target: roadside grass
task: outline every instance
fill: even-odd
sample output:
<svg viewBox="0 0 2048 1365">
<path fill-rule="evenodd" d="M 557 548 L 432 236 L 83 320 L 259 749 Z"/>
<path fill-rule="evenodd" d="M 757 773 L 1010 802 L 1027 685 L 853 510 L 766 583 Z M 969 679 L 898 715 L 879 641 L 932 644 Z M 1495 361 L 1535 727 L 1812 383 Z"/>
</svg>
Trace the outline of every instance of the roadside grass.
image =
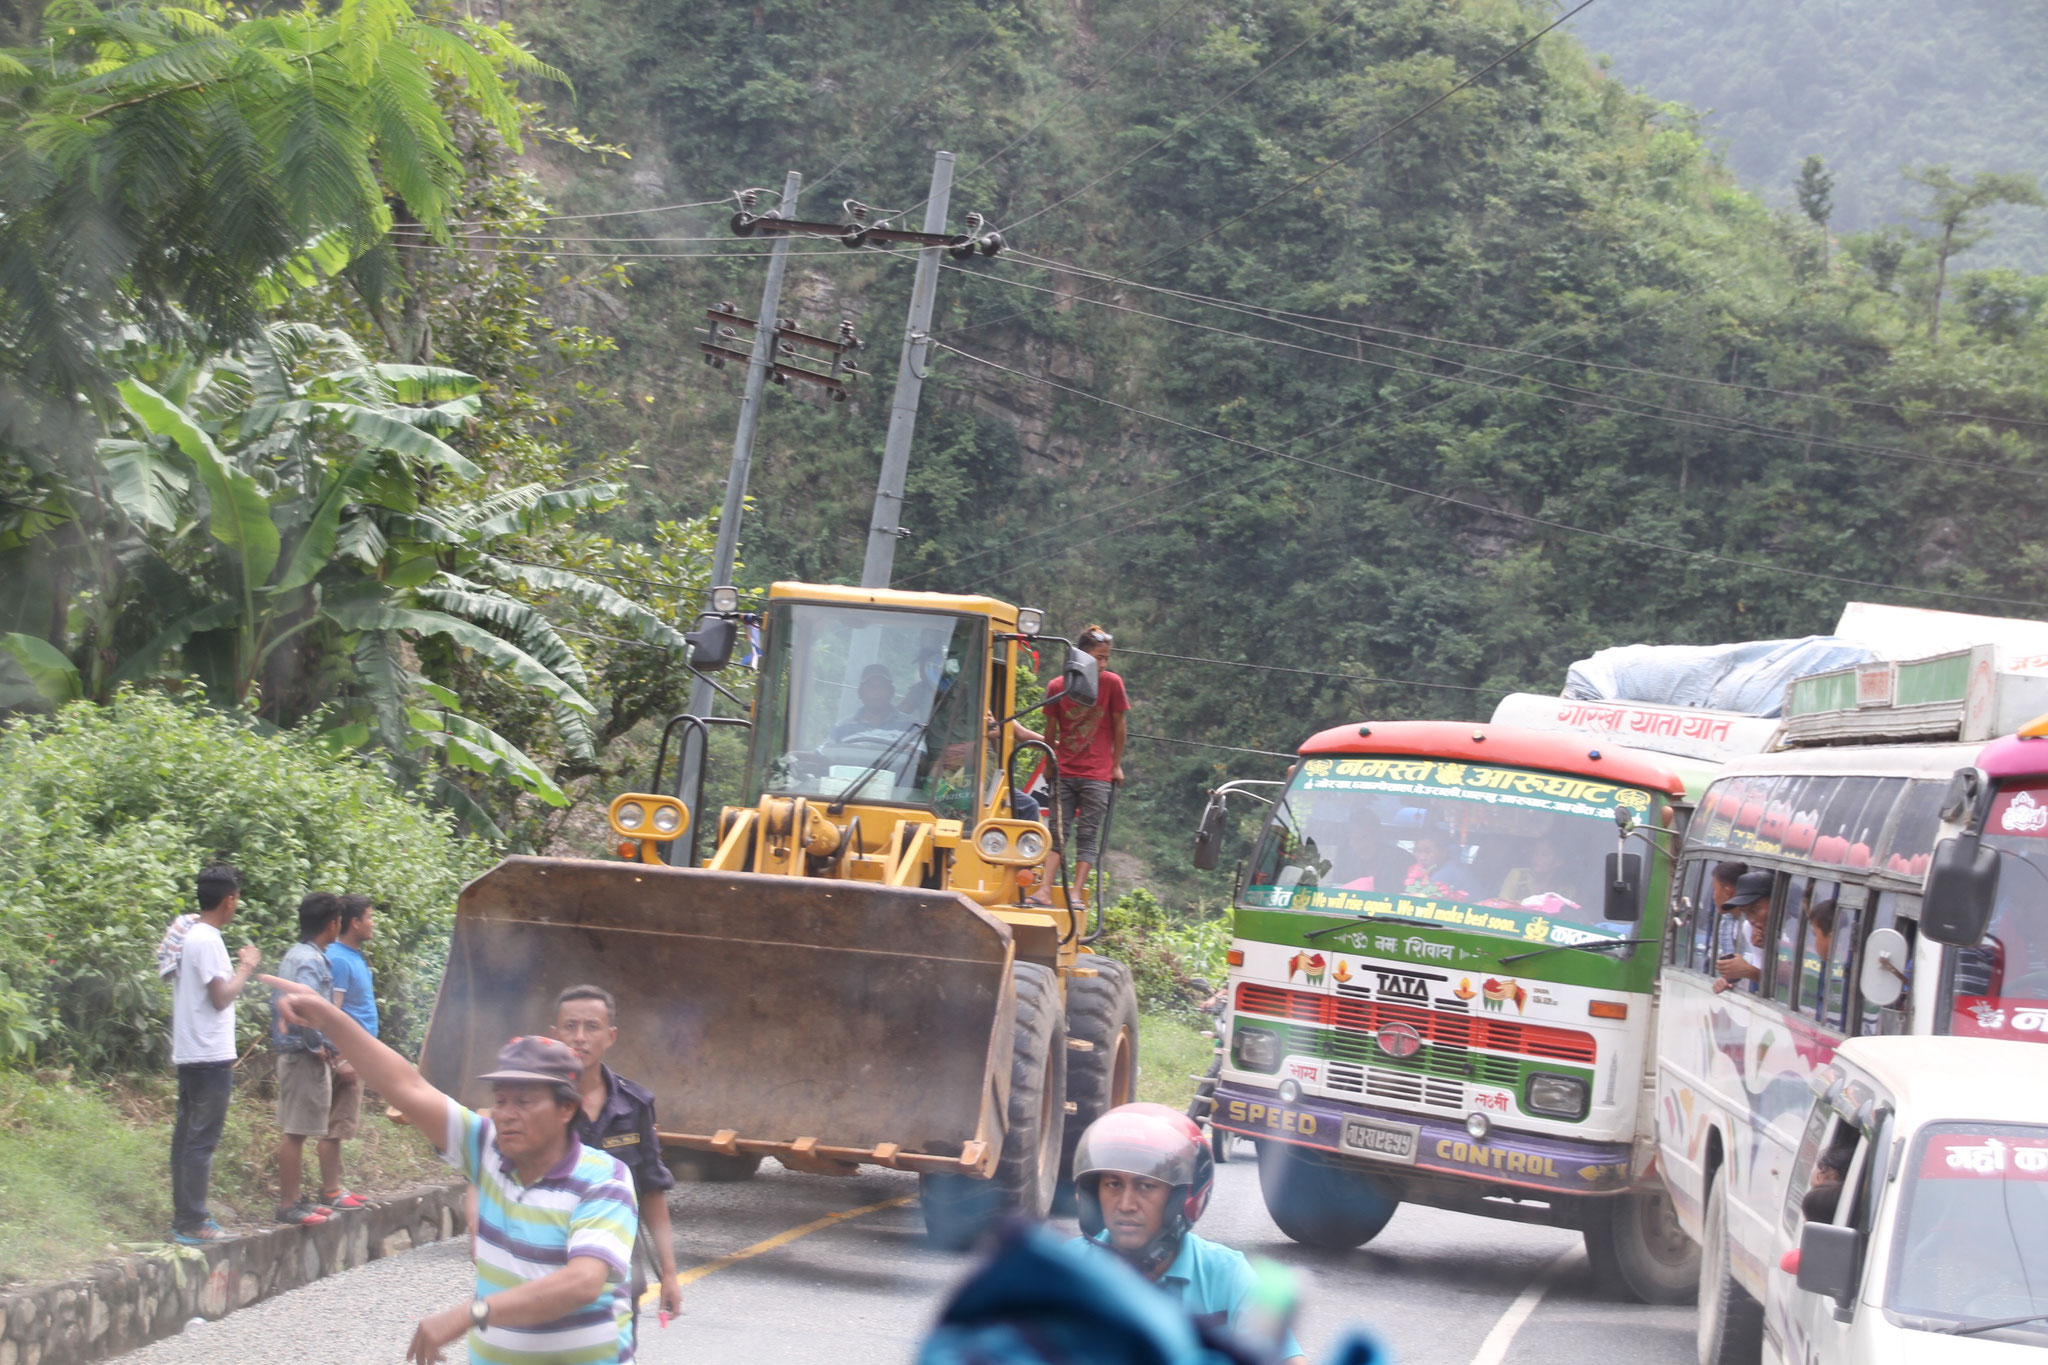
<svg viewBox="0 0 2048 1365">
<path fill-rule="evenodd" d="M 1136 1092 L 1140 1100 L 1161 1103 L 1184 1112 L 1195 1093 L 1196 1077 L 1205 1073 L 1213 1057 L 1213 1042 L 1198 1026 L 1175 1014 L 1148 1012 L 1141 1016 L 1139 1026 L 1139 1050 L 1140 1070 Z"/>
<path fill-rule="evenodd" d="M 170 1224 L 168 1149 L 176 1089 L 170 1076 L 140 1077 L 111 1082 L 80 1079 L 65 1071 L 0 1072 L 0 1283 L 50 1280 L 141 1243 L 163 1243 Z M 211 1204 L 216 1218 L 229 1227 L 267 1224 L 276 1205 L 275 1158 L 278 1137 L 269 1057 L 260 1056 L 238 1068 L 235 1098 L 214 1163 Z M 343 1144 L 343 1178 L 351 1188 L 367 1193 L 449 1176 L 421 1137 L 383 1119 L 381 1101 L 366 1101 L 360 1139 Z M 317 1184 L 317 1164 L 309 1141 L 306 1156 L 308 1188 Z"/>
</svg>

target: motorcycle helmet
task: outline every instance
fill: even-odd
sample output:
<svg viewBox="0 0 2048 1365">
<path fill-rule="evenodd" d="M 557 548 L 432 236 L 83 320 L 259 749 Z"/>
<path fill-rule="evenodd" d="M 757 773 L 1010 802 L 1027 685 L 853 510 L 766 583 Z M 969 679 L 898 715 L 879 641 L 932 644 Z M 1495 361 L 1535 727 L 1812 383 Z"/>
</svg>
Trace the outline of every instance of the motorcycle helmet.
<svg viewBox="0 0 2048 1365">
<path fill-rule="evenodd" d="M 1116 1172 L 1158 1181 L 1170 1186 L 1161 1231 L 1143 1248 L 1128 1257 L 1142 1273 L 1155 1274 L 1177 1256 L 1182 1240 L 1204 1211 L 1214 1186 L 1214 1159 L 1198 1125 L 1186 1115 L 1157 1103 L 1131 1103 L 1108 1111 L 1088 1127 L 1075 1147 L 1073 1171 L 1081 1230 L 1092 1240 L 1100 1237 L 1106 1225 L 1098 1188 L 1104 1173 Z"/>
</svg>

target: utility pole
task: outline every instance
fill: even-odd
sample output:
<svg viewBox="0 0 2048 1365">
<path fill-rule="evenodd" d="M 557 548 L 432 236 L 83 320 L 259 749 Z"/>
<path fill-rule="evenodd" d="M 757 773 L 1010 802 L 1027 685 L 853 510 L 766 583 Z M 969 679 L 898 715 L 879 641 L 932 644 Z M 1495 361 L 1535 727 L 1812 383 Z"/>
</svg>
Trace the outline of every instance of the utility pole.
<svg viewBox="0 0 2048 1365">
<path fill-rule="evenodd" d="M 900 523 L 908 461 L 920 398 L 942 246 L 932 245 L 920 250 L 902 346 L 860 586 L 887 589 L 891 580 L 896 547 L 902 533 Z M 954 156 L 941 150 L 936 155 L 922 229 L 928 237 L 944 234 L 951 189 Z"/>
<path fill-rule="evenodd" d="M 778 234 L 770 254 L 759 313 L 759 332 L 749 357 L 741 407 L 715 546 L 711 585 L 716 586 L 731 584 L 755 437 L 766 387 L 777 360 L 774 333 L 791 237 Z M 698 781 L 705 758 L 703 742 L 691 743 L 694 726 L 685 730 L 679 757 L 677 797 L 689 807 L 692 830 L 703 813 L 695 809 Z M 716 693 L 708 677 L 698 674 L 693 681 L 687 713 L 701 717 L 712 716 Z M 793 217 L 802 182 L 801 173 L 789 171 L 775 217 Z M 686 856 L 692 840 L 685 838 L 671 844 L 671 856 Z"/>
</svg>

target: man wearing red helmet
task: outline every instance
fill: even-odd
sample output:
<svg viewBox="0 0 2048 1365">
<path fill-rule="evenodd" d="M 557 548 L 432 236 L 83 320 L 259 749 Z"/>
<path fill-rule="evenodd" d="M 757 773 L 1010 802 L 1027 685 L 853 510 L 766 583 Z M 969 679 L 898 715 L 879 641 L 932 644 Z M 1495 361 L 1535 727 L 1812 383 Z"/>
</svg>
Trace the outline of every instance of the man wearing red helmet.
<svg viewBox="0 0 2048 1365">
<path fill-rule="evenodd" d="M 1257 1276 L 1244 1254 L 1200 1237 L 1191 1230 L 1205 1208 L 1214 1185 L 1214 1160 L 1198 1126 L 1185 1115 L 1160 1104 L 1132 1103 L 1110 1110 L 1088 1127 L 1075 1148 L 1073 1168 L 1080 1224 L 1086 1241 L 1107 1248 L 1179 1299 L 1200 1327 L 1241 1327 Z M 1306 1357 L 1290 1331 L 1279 1345 L 1283 1365 L 1306 1365 Z"/>
</svg>

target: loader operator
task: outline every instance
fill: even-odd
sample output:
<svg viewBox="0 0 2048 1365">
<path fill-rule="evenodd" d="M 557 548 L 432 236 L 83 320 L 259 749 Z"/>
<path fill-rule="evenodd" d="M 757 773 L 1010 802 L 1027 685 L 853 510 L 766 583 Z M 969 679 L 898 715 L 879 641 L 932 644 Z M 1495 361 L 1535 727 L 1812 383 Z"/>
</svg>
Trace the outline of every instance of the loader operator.
<svg viewBox="0 0 2048 1365">
<path fill-rule="evenodd" d="M 1192 1231 L 1214 1188 L 1214 1160 L 1199 1127 L 1183 1114 L 1160 1104 L 1132 1103 L 1110 1110 L 1088 1127 L 1075 1147 L 1073 1170 L 1082 1240 L 1112 1252 L 1178 1300 L 1202 1329 L 1243 1328 L 1256 1274 L 1244 1254 L 1202 1238 Z M 1306 1357 L 1291 1332 L 1284 1332 L 1277 1353 L 1283 1365 L 1306 1365 Z"/>
<path fill-rule="evenodd" d="M 475 1112 L 430 1085 L 407 1060 L 371 1036 L 330 999 L 300 983 L 265 975 L 262 980 L 278 992 L 278 1016 L 288 1025 L 319 1029 L 360 1075 L 365 1085 L 385 1096 L 479 1190 L 475 1293 L 470 1300 L 421 1318 L 405 1356 L 409 1365 L 436 1365 L 446 1348 L 468 1334 L 471 1365 L 538 1365 L 571 1360 L 583 1365 L 619 1365 L 634 1358 L 627 1279 L 638 1220 L 633 1181 L 618 1159 L 582 1144 L 574 1133 L 582 1068 L 571 1048 L 552 1037 L 515 1037 L 499 1053 L 493 1070 L 479 1078 L 493 1088 L 489 1114 Z"/>
</svg>

